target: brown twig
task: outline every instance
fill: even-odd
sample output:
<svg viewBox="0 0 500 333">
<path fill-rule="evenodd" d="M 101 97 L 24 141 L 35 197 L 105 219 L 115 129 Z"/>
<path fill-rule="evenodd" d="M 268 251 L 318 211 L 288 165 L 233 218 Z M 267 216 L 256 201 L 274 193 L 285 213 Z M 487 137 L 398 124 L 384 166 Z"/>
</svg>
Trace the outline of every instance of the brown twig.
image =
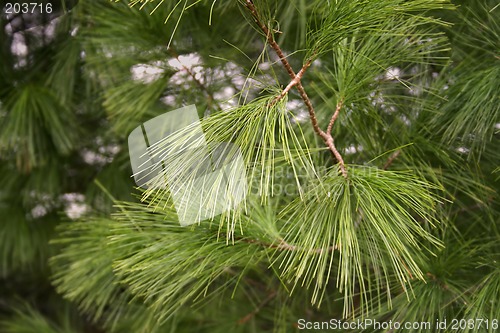
<svg viewBox="0 0 500 333">
<path fill-rule="evenodd" d="M 347 171 L 345 167 L 345 163 L 341 155 L 336 148 L 333 138 L 331 134 L 325 134 L 325 137 L 321 136 L 323 137 L 325 142 L 337 160 L 339 164 L 342 174 L 347 180 Z"/>
<path fill-rule="evenodd" d="M 261 21 L 254 4 L 252 0 L 246 0 L 245 6 L 247 7 L 255 21 L 255 22 L 266 36 L 267 41 L 276 53 L 292 80 L 289 85 L 285 88 L 286 92 L 282 93 L 277 100 L 270 103 L 273 104 L 288 92 L 294 85 L 297 89 L 308 110 L 310 119 L 314 130 L 324 141 L 338 162 L 343 176 L 347 179 L 347 172 L 343 158 L 335 146 L 333 138 L 330 132 L 325 132 L 319 127 L 314 108 L 302 84 L 301 80 L 302 76 L 311 63 L 312 59 L 309 59 L 304 65 L 297 75 L 288 61 L 281 48 L 274 39 L 272 34 L 267 26 Z M 340 102 L 334 115 L 335 120 L 342 105 Z"/>
<path fill-rule="evenodd" d="M 328 125 L 326 133 L 331 133 L 333 126 L 338 116 L 343 105 L 343 101 L 342 99 L 337 103 L 336 108 L 336 109 Z"/>
<path fill-rule="evenodd" d="M 345 166 L 345 164 L 341 155 L 336 148 L 333 141 L 333 137 L 331 134 L 332 128 L 340 113 L 340 111 L 343 105 L 343 101 L 341 98 L 336 105 L 336 109 L 333 115 L 332 116 L 327 128 L 327 131 L 323 133 L 323 135 L 326 139 L 325 141 L 335 156 L 337 160 L 339 163 L 341 171 L 344 177 L 347 178 L 347 172 Z"/>
<path fill-rule="evenodd" d="M 246 6 L 251 13 L 256 23 L 265 35 L 267 40 L 270 45 L 275 51 L 291 78 L 294 79 L 296 75 L 285 56 L 280 47 L 273 38 L 272 34 L 266 25 L 261 21 L 256 9 L 254 5 L 252 0 L 246 0 Z"/>
<path fill-rule="evenodd" d="M 438 278 L 433 274 L 429 272 L 427 272 L 426 275 L 428 277 L 442 288 L 442 289 L 447 290 L 449 289 L 448 285 L 443 281 Z"/>
<path fill-rule="evenodd" d="M 331 252 L 339 248 L 338 247 L 337 245 L 333 246 L 331 246 L 325 249 L 323 248 L 318 248 L 306 250 L 299 247 L 295 245 L 290 244 L 283 239 L 280 239 L 278 244 L 273 244 L 262 242 L 257 240 L 249 239 L 241 239 L 242 241 L 247 243 L 256 244 L 270 248 L 287 251 L 298 251 L 302 250 L 310 253 L 319 254 L 325 252 Z"/>
<path fill-rule="evenodd" d="M 272 101 L 271 106 L 275 104 L 280 100 L 285 97 L 288 92 L 295 86 L 299 83 L 305 72 L 310 66 L 313 59 L 309 59 L 303 66 L 301 69 L 285 88 L 276 98 Z"/>
<path fill-rule="evenodd" d="M 172 47 L 171 48 L 170 46 L 169 51 L 172 55 L 180 64 L 183 70 L 185 70 L 188 74 L 199 87 L 206 93 L 208 100 L 209 108 L 213 105 L 215 105 L 219 110 L 223 110 L 222 109 L 221 105 L 217 102 L 213 96 L 212 92 L 198 79 L 196 77 L 192 71 L 180 61 L 179 56 L 176 52 Z"/>
<path fill-rule="evenodd" d="M 280 239 L 280 243 L 278 245 L 270 246 L 278 249 L 292 251 L 296 251 L 301 250 L 301 248 L 294 245 L 288 244 L 284 239 Z M 334 246 L 330 246 L 326 249 L 322 248 L 318 248 L 307 250 L 307 252 L 313 253 L 317 254 L 325 252 L 331 252 L 337 249 L 339 247 L 336 245 Z"/>
<path fill-rule="evenodd" d="M 387 170 L 396 158 L 401 154 L 401 150 L 397 150 L 389 157 L 387 161 L 383 167 L 384 170 Z"/>
<path fill-rule="evenodd" d="M 240 324 L 240 325 L 245 323 L 255 316 L 264 306 L 277 296 L 277 292 L 276 291 L 272 291 L 254 310 L 238 320 L 238 324 Z"/>
</svg>

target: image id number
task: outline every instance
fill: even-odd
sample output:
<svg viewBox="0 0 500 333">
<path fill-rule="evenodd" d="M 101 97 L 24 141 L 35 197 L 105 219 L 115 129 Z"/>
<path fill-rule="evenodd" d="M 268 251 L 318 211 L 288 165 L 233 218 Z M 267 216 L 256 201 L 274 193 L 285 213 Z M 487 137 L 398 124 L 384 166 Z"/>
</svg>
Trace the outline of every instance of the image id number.
<svg viewBox="0 0 500 333">
<path fill-rule="evenodd" d="M 46 4 L 31 2 L 30 3 L 26 2 L 27 3 L 6 3 L 5 8 L 5 14 L 18 14 L 23 13 L 21 14 L 32 13 L 52 13 L 53 10 L 52 3 L 44 3 Z"/>
</svg>

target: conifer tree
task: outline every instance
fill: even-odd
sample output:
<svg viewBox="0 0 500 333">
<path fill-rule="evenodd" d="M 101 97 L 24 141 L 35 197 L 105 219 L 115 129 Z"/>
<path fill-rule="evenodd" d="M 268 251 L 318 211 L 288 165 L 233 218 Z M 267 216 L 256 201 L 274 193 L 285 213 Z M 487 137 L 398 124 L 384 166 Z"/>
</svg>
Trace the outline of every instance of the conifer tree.
<svg viewBox="0 0 500 333">
<path fill-rule="evenodd" d="M 52 1 L 23 14 L 23 1 L 3 1 L 0 37 L 0 331 L 9 333 L 102 332 L 293 332 L 297 331 L 394 332 L 496 332 L 500 323 L 500 208 L 499 204 L 500 54 L 500 6 L 493 0 L 464 1 L 432 0 L 247 0 L 229 1 L 182 0 Z M 133 130 L 152 118 L 194 103 L 207 144 L 233 143 L 246 166 L 229 177 L 229 185 L 242 186 L 235 180 L 242 174 L 246 184 L 244 201 L 221 213 L 183 227 L 172 189 L 190 181 L 205 165 L 194 124 L 185 127 L 150 147 L 155 175 L 145 187 L 134 183 L 127 138 Z M 216 181 L 204 196 L 210 198 L 224 190 Z M 189 149 L 190 154 L 165 156 L 166 149 Z M 157 186 L 175 174 L 169 189 Z"/>
</svg>

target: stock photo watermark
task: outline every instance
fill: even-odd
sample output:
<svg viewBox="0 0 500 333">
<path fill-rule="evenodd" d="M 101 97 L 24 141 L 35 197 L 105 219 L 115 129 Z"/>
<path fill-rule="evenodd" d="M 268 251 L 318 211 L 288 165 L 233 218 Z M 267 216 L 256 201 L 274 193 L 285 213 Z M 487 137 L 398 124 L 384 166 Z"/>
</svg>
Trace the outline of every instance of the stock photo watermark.
<svg viewBox="0 0 500 333">
<path fill-rule="evenodd" d="M 442 331 L 445 332 L 455 331 L 460 332 L 466 329 L 473 330 L 483 329 L 496 331 L 499 326 L 499 319 L 472 318 L 466 319 L 450 319 L 446 318 L 429 321 L 406 321 L 408 322 L 394 320 L 382 321 L 367 318 L 349 321 L 331 318 L 329 321 L 308 321 L 305 319 L 299 319 L 295 326 L 300 330 L 312 331 L 319 330 L 323 331 L 328 330 L 334 331 L 357 330 L 377 330 L 392 331 L 396 330 L 401 331 L 438 332 Z"/>
<path fill-rule="evenodd" d="M 214 217 L 226 211 L 234 208 L 245 199 L 247 192 L 247 183 L 243 157 L 238 147 L 231 143 L 207 143 L 195 105 L 190 105 L 166 113 L 149 120 L 132 131 L 128 139 L 130 158 L 134 179 L 138 186 L 147 189 L 169 189 L 181 225 L 185 226 Z"/>
</svg>

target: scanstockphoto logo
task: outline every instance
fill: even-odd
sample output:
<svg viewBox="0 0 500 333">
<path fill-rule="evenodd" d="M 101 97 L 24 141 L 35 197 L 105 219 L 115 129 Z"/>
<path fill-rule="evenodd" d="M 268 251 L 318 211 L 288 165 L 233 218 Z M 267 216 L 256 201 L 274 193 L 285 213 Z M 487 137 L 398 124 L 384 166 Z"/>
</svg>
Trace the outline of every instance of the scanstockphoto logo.
<svg viewBox="0 0 500 333">
<path fill-rule="evenodd" d="M 181 225 L 185 226 L 209 219 L 234 208 L 245 199 L 248 187 L 246 177 L 244 160 L 239 147 L 231 143 L 225 142 L 207 142 L 194 104 L 165 113 L 140 125 L 131 132 L 128 139 L 130 158 L 134 180 L 138 186 L 147 189 L 153 189 L 169 191 L 175 207 Z"/>
</svg>

